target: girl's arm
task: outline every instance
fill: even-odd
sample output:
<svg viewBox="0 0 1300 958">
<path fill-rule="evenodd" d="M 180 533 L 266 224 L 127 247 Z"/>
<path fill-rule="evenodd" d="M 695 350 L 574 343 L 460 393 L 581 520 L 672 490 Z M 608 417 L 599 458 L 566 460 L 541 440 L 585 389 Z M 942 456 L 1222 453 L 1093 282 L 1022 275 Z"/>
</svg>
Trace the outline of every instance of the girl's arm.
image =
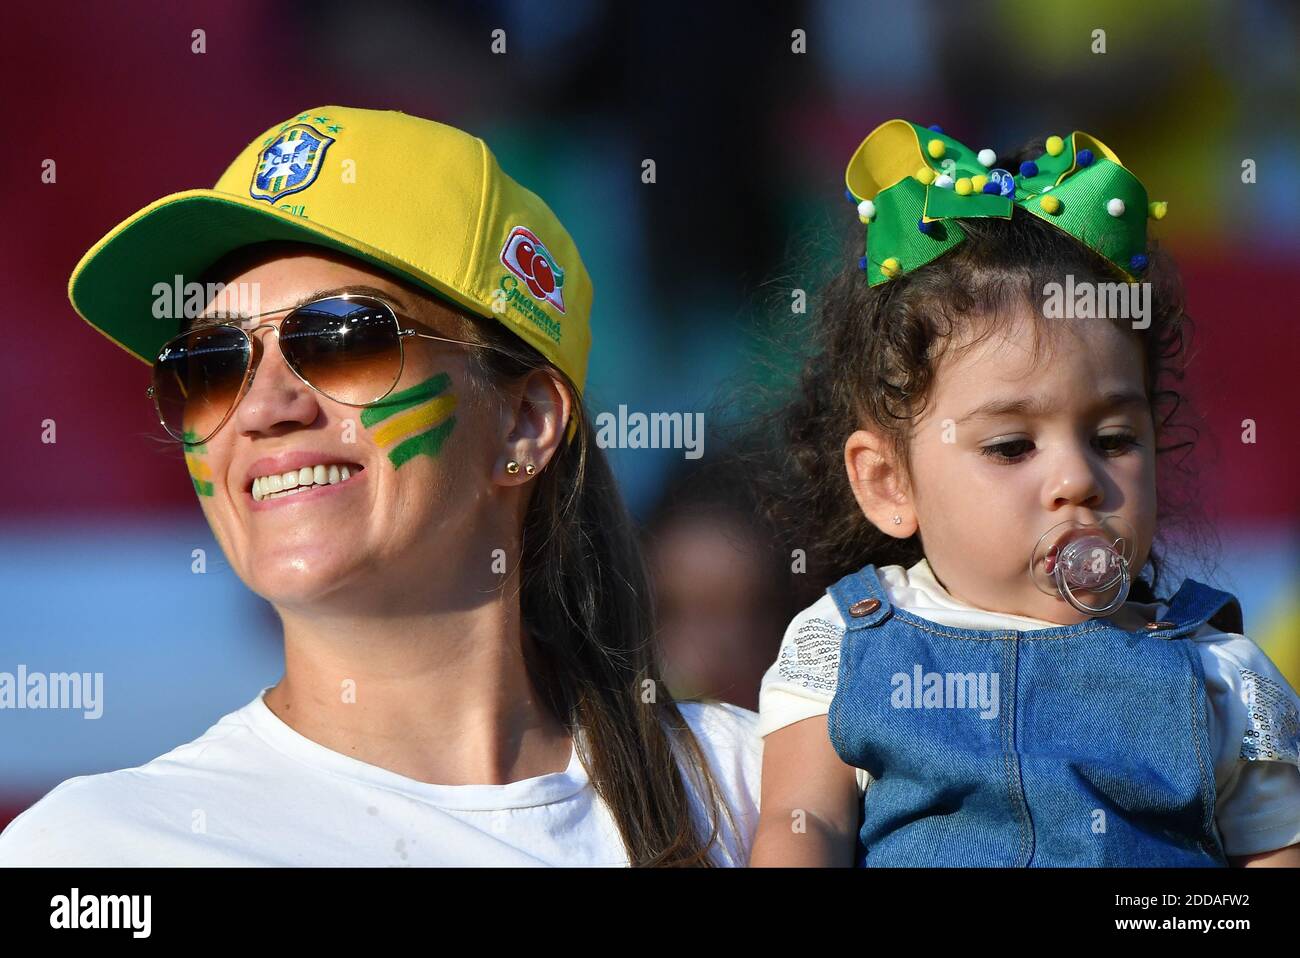
<svg viewBox="0 0 1300 958">
<path fill-rule="evenodd" d="M 860 805 L 855 769 L 842 761 L 829 740 L 826 714 L 805 719 L 768 734 L 764 739 L 761 785 L 761 812 L 750 862 L 751 867 L 793 866 L 850 867 L 854 864 Z"/>
<path fill-rule="evenodd" d="M 1234 867 L 1300 867 L 1300 843 L 1271 851 L 1246 856 L 1230 857 L 1230 864 Z"/>
</svg>

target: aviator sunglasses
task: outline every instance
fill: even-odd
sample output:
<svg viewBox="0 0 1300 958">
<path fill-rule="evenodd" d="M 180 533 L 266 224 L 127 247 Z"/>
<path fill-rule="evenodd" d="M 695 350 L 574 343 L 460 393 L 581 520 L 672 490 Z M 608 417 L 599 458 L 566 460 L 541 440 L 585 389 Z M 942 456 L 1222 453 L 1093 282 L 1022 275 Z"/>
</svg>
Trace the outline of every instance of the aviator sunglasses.
<svg viewBox="0 0 1300 958">
<path fill-rule="evenodd" d="M 251 335 L 262 328 L 273 329 L 285 363 L 304 384 L 333 400 L 349 406 L 368 406 L 385 398 L 398 383 L 404 366 L 404 340 L 415 337 L 467 346 L 494 347 L 428 334 L 413 328 L 404 328 L 392 306 L 374 296 L 338 294 L 290 308 L 278 327 L 268 322 L 248 329 L 234 323 L 201 324 L 169 340 L 161 347 L 147 392 L 155 406 L 160 423 L 175 441 L 200 445 L 221 429 L 252 382 L 264 350 L 260 338 Z M 282 308 L 246 318 L 255 319 L 286 311 Z"/>
</svg>

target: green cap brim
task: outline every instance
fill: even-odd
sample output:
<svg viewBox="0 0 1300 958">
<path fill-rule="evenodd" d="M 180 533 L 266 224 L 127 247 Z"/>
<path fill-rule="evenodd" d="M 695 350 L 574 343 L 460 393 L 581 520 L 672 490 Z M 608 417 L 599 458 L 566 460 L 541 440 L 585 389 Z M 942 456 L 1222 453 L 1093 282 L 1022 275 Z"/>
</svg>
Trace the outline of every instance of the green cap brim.
<svg viewBox="0 0 1300 958">
<path fill-rule="evenodd" d="M 295 241 L 320 246 L 348 254 L 486 318 L 496 319 L 485 307 L 410 264 L 344 234 L 258 201 L 209 190 L 193 190 L 162 197 L 118 225 L 84 255 L 70 277 L 68 294 L 75 311 L 92 326 L 136 358 L 152 365 L 162 345 L 180 330 L 180 317 L 160 319 L 153 316 L 154 286 L 162 281 L 170 285 L 179 274 L 183 283 L 196 282 L 205 270 L 226 254 L 242 246 L 267 241 Z"/>
</svg>

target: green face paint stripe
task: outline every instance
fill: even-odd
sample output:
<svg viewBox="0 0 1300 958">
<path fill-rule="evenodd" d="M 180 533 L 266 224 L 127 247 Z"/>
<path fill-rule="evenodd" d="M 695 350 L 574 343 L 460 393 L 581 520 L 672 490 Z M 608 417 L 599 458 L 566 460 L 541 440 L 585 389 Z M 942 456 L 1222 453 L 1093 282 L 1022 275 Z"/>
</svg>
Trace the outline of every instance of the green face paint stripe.
<svg viewBox="0 0 1300 958">
<path fill-rule="evenodd" d="M 207 452 L 206 443 L 197 444 L 192 441 L 197 437 L 197 433 L 191 430 L 187 430 L 183 432 L 183 441 L 186 453 L 192 453 L 203 454 Z"/>
<path fill-rule="evenodd" d="M 389 458 L 396 469 L 416 455 L 424 454 L 433 457 L 437 456 L 444 442 L 454 429 L 456 418 L 452 416 L 431 430 L 405 440 L 389 451 Z"/>
<path fill-rule="evenodd" d="M 450 384 L 450 375 L 444 372 L 435 375 L 428 380 L 397 393 L 391 394 L 379 403 L 363 408 L 360 415 L 362 425 L 368 428 L 394 415 L 434 398 L 447 389 Z"/>
<path fill-rule="evenodd" d="M 190 430 L 185 430 L 183 436 L 186 464 L 192 483 L 197 494 L 201 496 L 212 497 L 214 493 L 214 486 L 212 481 L 203 479 L 200 475 L 196 474 L 195 463 L 190 457 L 206 454 L 207 450 L 206 443 L 200 444 L 191 443 L 197 434 Z"/>
</svg>

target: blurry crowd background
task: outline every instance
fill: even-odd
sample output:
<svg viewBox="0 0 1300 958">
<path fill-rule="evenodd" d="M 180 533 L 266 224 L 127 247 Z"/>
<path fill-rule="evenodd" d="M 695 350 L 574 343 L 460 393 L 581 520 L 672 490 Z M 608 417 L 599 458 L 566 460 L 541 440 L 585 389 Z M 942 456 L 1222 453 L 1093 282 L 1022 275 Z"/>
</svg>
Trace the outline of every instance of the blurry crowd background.
<svg viewBox="0 0 1300 958">
<path fill-rule="evenodd" d="M 147 371 L 76 318 L 65 298 L 66 279 L 82 252 L 120 219 L 162 194 L 212 183 L 253 134 L 305 108 L 334 104 L 397 109 L 450 123 L 484 138 L 509 173 L 547 200 L 574 236 L 597 286 L 588 399 L 593 411 L 706 412 L 710 432 L 698 463 L 677 450 L 609 450 L 657 574 L 672 686 L 757 708 L 757 687 L 791 615 L 826 584 L 801 582 L 756 526 L 743 471 L 727 464 L 717 400 L 753 363 L 794 364 L 765 345 L 791 329 L 790 290 L 804 287 L 815 310 L 817 282 L 841 254 L 840 239 L 861 226 L 843 196 L 843 168 L 854 147 L 880 121 L 898 116 L 935 124 L 972 146 L 1009 150 L 1034 136 L 1082 129 L 1102 138 L 1171 210 L 1154 234 L 1180 259 L 1198 335 L 1188 394 L 1204 418 L 1199 454 L 1202 502 L 1223 543 L 1210 581 L 1243 597 L 1247 630 L 1300 685 L 1300 559 L 1295 382 L 1300 214 L 1297 185 L 1297 10 L 1284 0 L 1033 2 L 609 3 L 584 0 L 358 4 L 341 0 L 149 4 L 134 1 L 6 6 L 2 261 L 10 341 L 1 355 L 5 464 L 0 473 L 0 670 L 105 672 L 105 714 L 0 711 L 0 824 L 64 778 L 138 764 L 192 738 L 281 674 L 275 615 L 234 577 L 202 519 L 177 449 L 163 445 L 144 394 Z M 191 574 L 192 549 L 206 549 L 207 575 Z M 40 443 L 42 420 L 56 420 L 58 444 Z M 1239 442 L 1245 418 L 1257 421 L 1258 443 Z M 44 159 L 57 160 L 57 183 L 40 182 Z M 1241 183 L 1244 158 L 1257 162 L 1258 182 Z M 495 28 L 506 31 L 506 55 L 489 50 Z M 193 30 L 205 30 L 206 54 L 191 53 Z M 794 29 L 806 31 L 807 53 L 791 52 Z M 655 160 L 657 183 L 640 181 L 644 159 Z M 744 417 L 747 397 L 730 394 L 727 408 Z M 1093 30 L 1105 30 L 1106 53 L 1093 53 Z"/>
</svg>

